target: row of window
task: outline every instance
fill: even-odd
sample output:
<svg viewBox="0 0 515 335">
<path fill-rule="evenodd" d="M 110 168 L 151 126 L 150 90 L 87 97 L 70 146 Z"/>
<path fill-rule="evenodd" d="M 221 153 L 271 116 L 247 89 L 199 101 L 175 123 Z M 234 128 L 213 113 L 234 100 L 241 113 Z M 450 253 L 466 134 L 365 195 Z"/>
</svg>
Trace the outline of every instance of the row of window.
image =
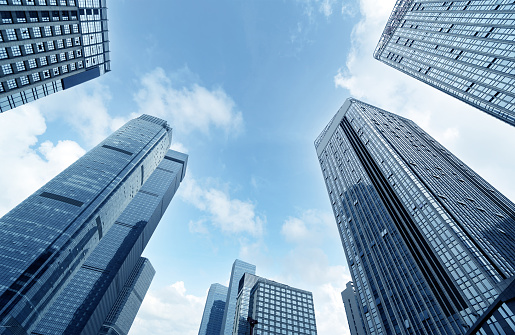
<svg viewBox="0 0 515 335">
<path fill-rule="evenodd" d="M 0 31 L 0 41 L 13 41 L 31 39 L 64 35 L 74 34 L 78 34 L 79 32 L 78 24 L 73 24 L 71 25 L 61 25 L 38 27 L 26 28 L 12 29 L 8 29 Z"/>
<path fill-rule="evenodd" d="M 35 5 L 41 6 L 45 6 L 49 5 L 54 6 L 75 6 L 75 0 L 22 0 L 9 0 L 0 0 L 0 5 L 22 5 L 37 6 Z"/>
</svg>

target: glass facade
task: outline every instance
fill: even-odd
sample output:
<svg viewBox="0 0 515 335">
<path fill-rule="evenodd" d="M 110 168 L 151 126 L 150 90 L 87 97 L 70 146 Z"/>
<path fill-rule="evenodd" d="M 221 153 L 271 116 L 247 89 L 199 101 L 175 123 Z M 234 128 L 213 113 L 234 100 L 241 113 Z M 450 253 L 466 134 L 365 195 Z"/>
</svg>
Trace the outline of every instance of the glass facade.
<svg viewBox="0 0 515 335">
<path fill-rule="evenodd" d="M 345 290 L 341 292 L 342 300 L 344 304 L 348 323 L 351 335 L 367 335 L 364 329 L 364 325 L 359 312 L 358 302 L 357 299 L 352 282 L 348 282 Z"/>
<path fill-rule="evenodd" d="M 110 71 L 109 47 L 106 0 L 0 0 L 0 113 L 48 95 L 79 84 Z"/>
<path fill-rule="evenodd" d="M 315 142 L 317 153 L 353 281 L 359 309 L 367 334 L 465 334 L 478 318 L 499 295 L 505 282 L 515 274 L 515 205 L 411 121 L 354 99 L 348 99 Z"/>
<path fill-rule="evenodd" d="M 44 315 L 32 333 L 41 335 L 60 334 L 97 333 L 109 313 L 111 319 L 107 328 L 120 334 L 127 334 L 144 296 L 137 292 L 146 292 L 153 276 L 153 271 L 145 289 L 132 292 L 134 277 L 131 273 L 139 273 L 137 268 L 143 266 L 140 257 L 183 178 L 187 163 L 187 156 L 169 149 L 164 158 L 143 185 L 109 231 L 101 240 L 99 244 L 64 289 L 57 300 Z M 133 315 L 129 323 L 127 315 Z M 119 283 L 128 283 L 122 288 Z"/>
<path fill-rule="evenodd" d="M 254 327 L 254 334 L 259 335 L 280 335 L 284 334 L 289 335 L 306 334 L 317 335 L 312 293 L 292 287 L 250 274 L 245 274 L 240 281 L 236 315 L 233 335 L 250 335 L 250 327 L 247 318 L 250 317 L 258 322 Z"/>
<path fill-rule="evenodd" d="M 148 115 L 143 115 L 137 119 L 131 120 L 12 210 L 0 219 L 0 334 L 22 332 L 30 333 L 34 326 L 70 280 L 79 270 L 93 250 L 115 224 L 122 213 L 166 155 L 171 141 L 171 129 L 165 121 Z"/>
<path fill-rule="evenodd" d="M 220 335 L 227 296 L 228 288 L 220 284 L 216 283 L 211 285 L 208 294 L 205 306 L 199 331 L 198 335 Z"/>
<path fill-rule="evenodd" d="M 254 274 L 256 270 L 256 266 L 242 261 L 237 259 L 233 264 L 231 274 L 229 286 L 227 295 L 225 308 L 223 318 L 222 326 L 221 330 L 220 335 L 232 335 L 233 333 L 234 320 L 236 311 L 237 298 L 238 292 L 238 287 L 240 280 L 245 273 Z"/>
<path fill-rule="evenodd" d="M 513 41 L 515 34 L 515 2 L 506 0 L 442 1 L 422 0 L 398 0 L 390 17 L 373 56 L 378 60 L 467 103 L 515 127 L 515 45 Z"/>
<path fill-rule="evenodd" d="M 129 278 L 125 284 L 117 298 L 98 335 L 127 335 L 139 309 L 139 308 L 155 274 L 155 271 L 148 259 L 141 257 L 131 273 Z"/>
</svg>

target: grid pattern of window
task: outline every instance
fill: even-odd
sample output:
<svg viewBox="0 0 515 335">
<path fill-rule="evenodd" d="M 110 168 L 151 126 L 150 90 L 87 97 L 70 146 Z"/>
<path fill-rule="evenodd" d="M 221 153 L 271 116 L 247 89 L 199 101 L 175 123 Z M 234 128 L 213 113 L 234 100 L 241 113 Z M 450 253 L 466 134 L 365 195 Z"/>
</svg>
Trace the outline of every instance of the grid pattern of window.
<svg viewBox="0 0 515 335">
<path fill-rule="evenodd" d="M 75 273 L 83 273 L 90 279 L 83 279 L 84 283 L 96 282 L 99 271 L 79 271 L 87 258 L 86 264 L 102 270 L 96 261 L 94 249 L 102 237 L 106 239 L 110 231 L 126 208 L 136 196 L 141 186 L 158 166 L 166 155 L 171 141 L 171 129 L 163 120 L 144 115 L 129 122 L 0 219 L 2 230 L 0 237 L 0 317 L 3 328 L 15 321 L 14 333 L 30 333 L 38 316 L 43 315 L 54 300 L 58 304 L 65 300 L 57 297 L 63 290 L 63 286 Z M 103 147 L 105 145 L 132 152 L 128 155 Z M 145 228 L 148 235 L 157 223 L 148 222 Z M 110 262 L 107 251 L 98 262 Z M 22 292 L 26 299 L 19 299 L 17 292 Z M 84 290 L 81 285 L 77 285 L 77 292 Z"/>
<path fill-rule="evenodd" d="M 349 99 L 317 140 L 315 145 L 353 280 L 361 316 L 368 334 L 382 334 L 391 332 L 435 334 L 463 334 L 488 307 L 499 294 L 498 284 L 515 274 L 515 251 L 511 237 L 515 235 L 515 205 L 500 193 L 411 121 L 356 100 Z"/>
<path fill-rule="evenodd" d="M 198 335 L 220 335 L 225 307 L 228 289 L 228 288 L 220 284 L 212 284 L 209 290 L 205 306 L 199 331 Z"/>
<path fill-rule="evenodd" d="M 317 335 L 312 294 L 306 291 L 298 289 L 279 283 L 259 277 L 246 274 L 244 275 L 250 277 L 242 287 L 238 299 L 238 317 L 235 321 L 235 330 L 234 334 L 241 335 L 248 334 L 248 326 L 247 315 L 258 321 L 254 328 L 254 334 L 259 335 L 283 335 L 306 334 Z M 246 309 L 241 307 L 246 306 Z M 247 289 L 249 293 L 245 292 Z"/>
<path fill-rule="evenodd" d="M 0 93 L 0 113 L 20 105 L 12 103 L 14 99 L 23 103 L 29 102 L 22 98 L 22 91 L 42 85 L 33 80 L 33 73 L 39 73 L 43 83 L 61 81 L 60 86 L 65 89 L 110 71 L 106 0 L 78 0 L 46 1 L 0 1 L 0 66 L 10 66 L 17 70 L 9 73 L 3 71 L 0 75 L 0 81 L 7 90 Z M 8 5 L 9 11 L 2 11 L 2 5 Z M 18 10 L 12 10 L 12 6 L 16 6 Z M 37 66 L 27 66 L 31 62 Z M 35 100 L 41 96 L 32 96 Z"/>
<path fill-rule="evenodd" d="M 399 70 L 463 101 L 489 114 L 515 126 L 515 3 L 507 0 L 496 1 L 488 0 L 440 2 L 429 0 L 418 1 L 408 0 L 398 0 L 374 54 L 375 58 Z"/>
</svg>

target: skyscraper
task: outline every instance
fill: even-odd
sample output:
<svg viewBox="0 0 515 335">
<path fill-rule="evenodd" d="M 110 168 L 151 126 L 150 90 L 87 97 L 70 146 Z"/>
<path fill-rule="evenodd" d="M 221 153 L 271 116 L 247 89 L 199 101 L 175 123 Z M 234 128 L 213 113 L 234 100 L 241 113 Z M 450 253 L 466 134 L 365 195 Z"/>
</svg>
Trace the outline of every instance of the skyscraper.
<svg viewBox="0 0 515 335">
<path fill-rule="evenodd" d="M 72 277 L 76 274 L 103 237 L 107 235 L 125 209 L 164 158 L 170 145 L 172 130 L 165 121 L 145 114 L 130 121 L 13 209 L 0 220 L 0 333 L 30 333 L 38 320 L 47 310 Z"/>
<path fill-rule="evenodd" d="M 228 288 L 220 284 L 216 283 L 211 285 L 208 294 L 205 306 L 199 331 L 199 335 L 220 335 L 223 319 L 224 312 L 226 303 Z"/>
<path fill-rule="evenodd" d="M 315 145 L 358 299 L 358 306 L 368 334 L 464 334 L 497 298 L 515 272 L 515 205 L 411 121 L 354 99 L 348 99 L 315 141 Z M 511 310 L 509 316 L 513 326 L 515 319 Z M 492 319 L 488 327 L 497 327 Z"/>
<path fill-rule="evenodd" d="M 224 313 L 223 317 L 223 321 L 221 330 L 220 335 L 232 335 L 233 331 L 234 319 L 236 310 L 236 306 L 238 291 L 238 286 L 241 279 L 244 273 L 255 274 L 256 266 L 237 259 L 233 263 L 230 280 L 226 301 Z"/>
<path fill-rule="evenodd" d="M 374 53 L 374 57 L 388 65 L 467 103 L 515 127 L 515 44 L 513 44 L 515 11 L 515 4 L 511 1 L 497 1 L 489 0 L 436 2 L 429 0 L 416 1 L 410 0 L 398 0 L 389 19 Z"/>
<path fill-rule="evenodd" d="M 183 179 L 187 163 L 187 155 L 168 149 L 167 154 L 137 193 L 121 215 L 117 218 L 114 225 L 102 239 L 99 244 L 64 289 L 56 301 L 48 310 L 34 329 L 33 334 L 41 335 L 60 334 L 92 334 L 98 332 L 104 320 L 109 319 L 102 329 L 107 334 L 127 334 L 155 272 L 149 261 L 140 257 L 144 249 L 161 219 L 168 205 Z"/>
<path fill-rule="evenodd" d="M 77 85 L 110 71 L 109 47 L 106 0 L 0 0 L 1 19 L 0 36 L 0 113 L 48 95 Z"/>
<path fill-rule="evenodd" d="M 364 328 L 363 322 L 360 315 L 357 301 L 352 282 L 348 282 L 345 290 L 341 292 L 342 299 L 344 304 L 348 323 L 351 335 L 366 335 Z"/>
<path fill-rule="evenodd" d="M 233 335 L 250 335 L 250 330 L 249 317 L 257 322 L 254 327 L 254 335 L 304 334 L 317 335 L 312 293 L 247 273 L 246 274 L 240 279 Z"/>
</svg>

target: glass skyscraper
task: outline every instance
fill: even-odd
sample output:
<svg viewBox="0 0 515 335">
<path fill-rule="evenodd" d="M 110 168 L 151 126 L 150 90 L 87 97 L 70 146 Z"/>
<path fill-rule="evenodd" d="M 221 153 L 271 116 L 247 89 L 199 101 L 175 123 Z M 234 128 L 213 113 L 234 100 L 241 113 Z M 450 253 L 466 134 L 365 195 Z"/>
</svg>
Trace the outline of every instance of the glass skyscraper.
<svg viewBox="0 0 515 335">
<path fill-rule="evenodd" d="M 227 287 L 217 283 L 211 285 L 208 294 L 205 306 L 199 331 L 198 335 L 220 335 L 225 307 L 228 289 Z"/>
<path fill-rule="evenodd" d="M 315 141 L 315 145 L 354 285 L 360 313 L 368 334 L 465 334 L 503 291 L 515 273 L 515 205 L 415 124 L 407 119 L 354 99 L 348 99 Z M 506 315 L 514 332 L 515 319 L 511 310 Z M 500 324 L 491 318 L 486 326 L 493 328 Z"/>
<path fill-rule="evenodd" d="M 233 335 L 250 335 L 249 317 L 257 321 L 253 333 L 256 335 L 308 334 L 313 335 L 317 335 L 312 293 L 247 273 L 240 279 L 239 286 Z"/>
<path fill-rule="evenodd" d="M 139 258 L 161 219 L 167 207 L 183 179 L 187 162 L 187 156 L 169 149 L 166 155 L 123 212 L 117 219 L 114 225 L 102 239 L 91 255 L 86 260 L 80 269 L 67 285 L 57 300 L 49 309 L 35 328 L 32 334 L 43 335 L 60 334 L 97 333 L 109 312 L 109 320 L 103 329 L 108 334 L 127 334 L 155 272 L 148 260 Z M 115 305 L 115 310 L 109 310 Z"/>
<path fill-rule="evenodd" d="M 75 274 L 82 273 L 82 266 L 103 238 L 108 238 L 111 228 L 135 225 L 134 222 L 118 222 L 123 212 L 133 199 L 142 193 L 151 191 L 138 192 L 154 172 L 163 169 L 159 166 L 167 154 L 171 140 L 172 130 L 165 121 L 147 115 L 130 121 L 13 209 L 0 220 L 0 333 L 30 333 L 39 319 L 69 283 L 73 285 Z M 99 267 L 87 275 L 105 274 L 108 269 Z M 129 257 L 139 258 L 139 255 L 130 254 Z M 122 267 L 122 271 L 132 271 Z M 144 221 L 137 224 L 144 225 Z"/>
<path fill-rule="evenodd" d="M 352 282 L 348 282 L 345 290 L 341 292 L 342 300 L 344 304 L 348 323 L 351 335 L 366 335 L 364 328 L 363 322 L 360 314 L 357 300 Z"/>
<path fill-rule="evenodd" d="M 106 0 L 0 0 L 0 13 L 1 17 L 0 34 L 0 113 L 48 95 L 74 86 L 99 76 L 110 70 L 109 45 Z"/>
<path fill-rule="evenodd" d="M 233 263 L 230 280 L 223 317 L 222 327 L 221 330 L 220 335 L 232 335 L 233 333 L 234 318 L 235 316 L 238 291 L 238 287 L 240 280 L 245 273 L 255 274 L 256 266 L 237 259 Z"/>
<path fill-rule="evenodd" d="M 384 63 L 469 104 L 515 127 L 515 45 L 513 41 L 515 34 L 515 2 L 506 0 L 443 1 L 421 0 L 398 0 L 389 19 L 374 53 L 374 57 Z"/>
</svg>

